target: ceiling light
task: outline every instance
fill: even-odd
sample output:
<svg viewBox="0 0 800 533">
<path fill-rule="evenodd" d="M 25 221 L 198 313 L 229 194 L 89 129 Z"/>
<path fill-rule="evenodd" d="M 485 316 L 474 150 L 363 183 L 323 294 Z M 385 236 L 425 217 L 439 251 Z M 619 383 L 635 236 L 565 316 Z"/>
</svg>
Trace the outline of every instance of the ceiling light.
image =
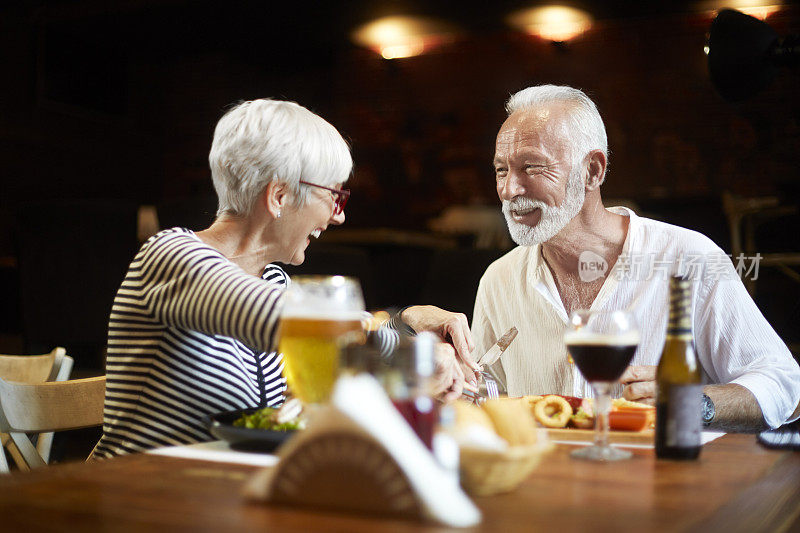
<svg viewBox="0 0 800 533">
<path fill-rule="evenodd" d="M 375 20 L 356 29 L 352 34 L 352 40 L 357 44 L 372 49 L 386 59 L 393 59 L 417 56 L 453 39 L 456 33 L 453 27 L 438 21 L 421 17 L 401 16 L 392 16 Z"/>
<path fill-rule="evenodd" d="M 700 4 L 701 8 L 710 11 L 719 11 L 726 8 L 736 10 L 764 21 L 769 16 L 782 8 L 782 0 L 706 0 Z"/>
<path fill-rule="evenodd" d="M 580 35 L 589 29 L 592 23 L 592 18 L 590 14 L 581 10 L 565 6 L 551 5 L 520 10 L 513 13 L 507 18 L 507 22 L 512 26 L 527 33 L 555 42 L 565 42 Z"/>
</svg>

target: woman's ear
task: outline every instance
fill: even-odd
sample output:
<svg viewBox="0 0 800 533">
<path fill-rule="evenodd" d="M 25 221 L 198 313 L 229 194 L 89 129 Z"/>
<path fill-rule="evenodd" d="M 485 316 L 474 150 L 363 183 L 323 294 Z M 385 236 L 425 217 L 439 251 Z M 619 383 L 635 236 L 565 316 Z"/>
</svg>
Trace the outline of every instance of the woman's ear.
<svg viewBox="0 0 800 533">
<path fill-rule="evenodd" d="M 262 199 L 265 209 L 274 218 L 280 218 L 283 210 L 288 205 L 290 194 L 289 187 L 284 183 L 273 180 L 268 183 L 263 192 Z"/>
<path fill-rule="evenodd" d="M 600 150 L 594 150 L 588 154 L 588 171 L 585 188 L 588 191 L 592 191 L 598 189 L 604 180 L 607 167 L 607 159 L 605 154 Z"/>
</svg>

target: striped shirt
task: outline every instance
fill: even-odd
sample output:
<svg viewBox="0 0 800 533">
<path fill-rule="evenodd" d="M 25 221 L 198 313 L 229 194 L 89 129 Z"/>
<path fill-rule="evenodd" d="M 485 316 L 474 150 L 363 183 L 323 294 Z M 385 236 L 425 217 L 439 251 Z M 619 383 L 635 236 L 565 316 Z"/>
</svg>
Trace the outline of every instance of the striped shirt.
<svg viewBox="0 0 800 533">
<path fill-rule="evenodd" d="M 107 457 L 159 447 L 210 440 L 210 435 L 202 419 L 207 414 L 261 405 L 273 406 L 281 404 L 286 387 L 280 354 L 268 351 L 274 344 L 282 292 L 289 278 L 277 265 L 267 265 L 261 280 L 246 273 L 187 229 L 174 228 L 160 232 L 146 242 L 134 259 L 114 301 L 109 323 L 103 434 L 92 457 Z"/>
<path fill-rule="evenodd" d="M 103 434 L 91 457 L 104 458 L 160 447 L 206 441 L 212 438 L 203 421 L 204 415 L 262 405 L 273 407 L 282 404 L 286 388 L 281 355 L 269 350 L 274 346 L 282 293 L 291 280 L 278 265 L 267 265 L 260 280 L 246 273 L 216 250 L 202 242 L 193 232 L 179 227 L 159 232 L 145 243 L 134 259 L 114 301 L 109 323 Z M 400 339 L 395 329 L 404 326 L 398 316 L 377 332 L 376 342 L 384 355 L 391 353 Z"/>
</svg>

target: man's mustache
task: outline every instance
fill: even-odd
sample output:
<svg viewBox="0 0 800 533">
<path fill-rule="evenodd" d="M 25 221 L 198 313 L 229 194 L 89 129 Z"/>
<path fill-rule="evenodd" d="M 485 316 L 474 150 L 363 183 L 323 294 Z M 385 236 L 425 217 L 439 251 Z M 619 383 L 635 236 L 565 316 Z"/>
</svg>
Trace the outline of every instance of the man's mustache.
<svg viewBox="0 0 800 533">
<path fill-rule="evenodd" d="M 509 201 L 505 200 L 502 201 L 502 209 L 505 214 L 509 214 L 511 210 L 521 210 L 538 208 L 545 212 L 549 206 L 543 202 L 520 196 L 521 197 L 516 197 Z"/>
</svg>

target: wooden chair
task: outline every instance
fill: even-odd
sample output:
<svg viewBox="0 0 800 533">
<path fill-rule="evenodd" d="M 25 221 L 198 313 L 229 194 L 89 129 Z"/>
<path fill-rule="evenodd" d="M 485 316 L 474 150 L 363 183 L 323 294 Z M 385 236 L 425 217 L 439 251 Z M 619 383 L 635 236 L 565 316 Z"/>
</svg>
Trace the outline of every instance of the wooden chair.
<svg viewBox="0 0 800 533">
<path fill-rule="evenodd" d="M 72 358 L 66 355 L 64 348 L 58 347 L 47 354 L 19 356 L 19 355 L 0 355 L 0 378 L 9 381 L 28 383 L 39 383 L 47 381 L 66 381 L 70 376 L 74 362 Z M 8 434 L 0 432 L 0 456 L 5 448 L 19 467 L 24 469 L 26 464 L 16 446 Z M 53 437 L 53 432 L 38 434 L 36 447 L 45 462 L 49 461 Z M 0 457 L 0 465 L 5 464 L 5 457 Z"/>
<path fill-rule="evenodd" d="M 92 378 L 35 384 L 10 382 L 0 379 L 0 431 L 8 433 L 20 452 L 28 468 L 44 467 L 47 463 L 37 451 L 27 434 L 75 429 L 101 425 L 103 421 L 103 405 L 105 389 L 105 376 Z"/>
<path fill-rule="evenodd" d="M 755 242 L 756 228 L 759 223 L 766 220 L 794 215 L 799 211 L 796 205 L 781 205 L 779 197 L 759 197 L 749 198 L 736 196 L 726 191 L 722 195 L 723 208 L 728 219 L 731 240 L 732 256 L 735 263 L 740 254 L 753 257 L 759 251 Z M 794 282 L 800 283 L 800 272 L 791 267 L 800 267 L 800 252 L 789 252 L 785 253 L 760 253 L 760 266 L 776 268 Z M 743 281 L 750 295 L 754 295 L 756 282 L 751 278 L 745 278 Z"/>
</svg>

